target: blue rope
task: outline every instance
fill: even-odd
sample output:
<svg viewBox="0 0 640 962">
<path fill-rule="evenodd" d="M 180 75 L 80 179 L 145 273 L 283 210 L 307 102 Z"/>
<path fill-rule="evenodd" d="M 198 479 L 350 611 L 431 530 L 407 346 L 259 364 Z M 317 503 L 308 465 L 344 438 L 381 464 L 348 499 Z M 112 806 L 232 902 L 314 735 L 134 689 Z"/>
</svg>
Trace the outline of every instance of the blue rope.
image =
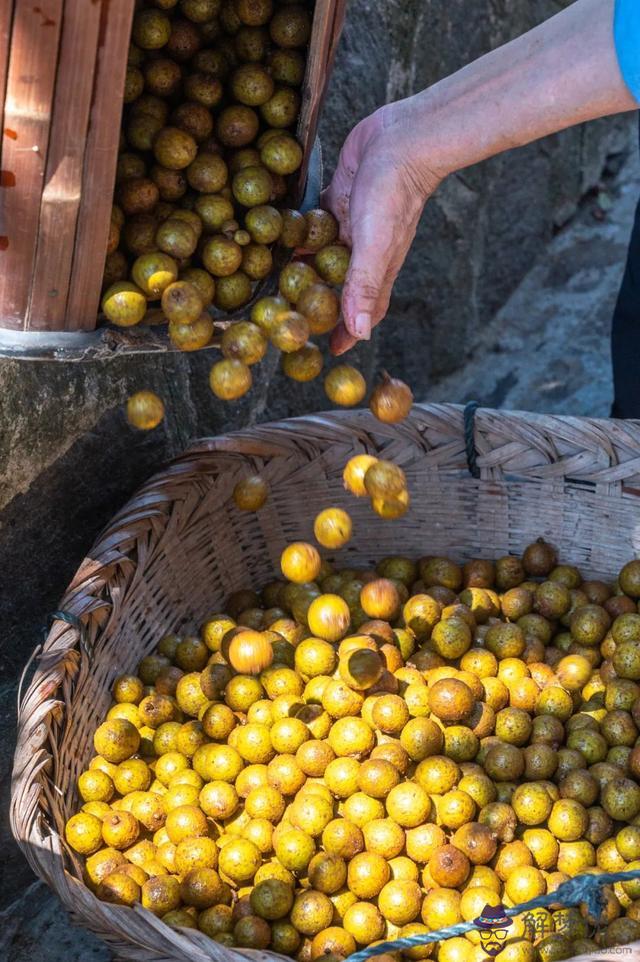
<svg viewBox="0 0 640 962">
<path fill-rule="evenodd" d="M 539 896 L 519 905 L 505 910 L 507 916 L 514 916 L 540 908 L 545 908 L 557 902 L 568 906 L 585 904 L 590 915 L 599 918 L 604 904 L 602 885 L 628 881 L 640 878 L 640 869 L 635 870 L 581 875 L 567 880 L 551 893 Z M 455 924 L 432 932 L 413 935 L 361 949 L 347 958 L 346 962 L 364 962 L 368 959 L 385 953 L 404 950 L 462 935 L 478 927 L 472 920 Z"/>
</svg>

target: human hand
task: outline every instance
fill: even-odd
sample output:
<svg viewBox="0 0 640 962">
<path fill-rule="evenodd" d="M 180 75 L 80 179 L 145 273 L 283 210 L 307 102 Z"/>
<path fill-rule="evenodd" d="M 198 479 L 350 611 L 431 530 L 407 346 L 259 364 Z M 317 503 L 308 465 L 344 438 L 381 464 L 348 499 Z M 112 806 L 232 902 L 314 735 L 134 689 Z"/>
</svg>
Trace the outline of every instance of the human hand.
<svg viewBox="0 0 640 962">
<path fill-rule="evenodd" d="M 383 319 L 388 309 L 392 287 L 413 241 L 426 200 L 435 189 L 443 176 L 427 166 L 416 154 L 416 119 L 410 101 L 401 101 L 381 108 L 358 124 L 347 137 L 331 184 L 323 194 L 323 206 L 332 211 L 340 226 L 340 239 L 352 249 L 351 261 L 342 296 L 342 319 L 332 335 L 331 350 L 336 355 L 344 353 L 360 339 L 369 340 L 372 328 Z"/>
</svg>

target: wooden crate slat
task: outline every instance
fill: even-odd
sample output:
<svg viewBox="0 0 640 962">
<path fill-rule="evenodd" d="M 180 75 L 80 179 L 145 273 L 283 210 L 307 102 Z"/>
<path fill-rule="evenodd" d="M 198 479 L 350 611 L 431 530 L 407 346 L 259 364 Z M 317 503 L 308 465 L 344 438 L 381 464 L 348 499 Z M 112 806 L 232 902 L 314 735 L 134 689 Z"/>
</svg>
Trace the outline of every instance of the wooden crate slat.
<svg viewBox="0 0 640 962">
<path fill-rule="evenodd" d="M 32 290 L 25 328 L 33 330 L 66 330 L 66 308 L 73 253 L 72 245 L 81 199 L 84 154 L 92 95 L 101 14 L 100 5 L 84 0 L 66 0 L 65 6 L 44 190 L 42 196 Z"/>
<path fill-rule="evenodd" d="M 75 237 L 74 254 L 66 313 L 66 329 L 71 330 L 88 330 L 95 329 L 110 221 L 122 109 L 122 101 L 133 10 L 133 0 L 103 0 L 97 63 L 83 171 L 82 194 Z"/>
<path fill-rule="evenodd" d="M 8 328 L 19 329 L 23 327 L 28 304 L 36 245 L 43 178 L 46 164 L 63 0 L 41 0 L 36 4 L 31 0 L 15 0 L 6 86 L 3 126 L 17 133 L 16 139 L 2 135 L 2 166 L 4 187 L 0 187 L 0 235 L 8 238 L 3 244 L 0 284 L 1 323 Z"/>
<path fill-rule="evenodd" d="M 5 129 L 3 121 L 5 96 L 8 68 L 9 50 L 13 12 L 13 3 L 9 0 L 5 0 L 0 6 L 0 169 L 2 169 L 2 146 L 4 138 L 15 139 L 16 132 L 11 129 Z"/>
</svg>

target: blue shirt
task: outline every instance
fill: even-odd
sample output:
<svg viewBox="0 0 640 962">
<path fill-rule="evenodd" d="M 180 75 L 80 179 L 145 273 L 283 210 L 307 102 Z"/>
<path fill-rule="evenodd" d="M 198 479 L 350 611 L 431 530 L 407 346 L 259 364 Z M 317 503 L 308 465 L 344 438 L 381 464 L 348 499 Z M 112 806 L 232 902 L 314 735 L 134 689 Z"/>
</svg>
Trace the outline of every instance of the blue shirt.
<svg viewBox="0 0 640 962">
<path fill-rule="evenodd" d="M 614 24 L 614 35 L 616 48 L 621 71 L 625 82 L 636 99 L 640 104 L 640 0 L 616 0 Z"/>
</svg>

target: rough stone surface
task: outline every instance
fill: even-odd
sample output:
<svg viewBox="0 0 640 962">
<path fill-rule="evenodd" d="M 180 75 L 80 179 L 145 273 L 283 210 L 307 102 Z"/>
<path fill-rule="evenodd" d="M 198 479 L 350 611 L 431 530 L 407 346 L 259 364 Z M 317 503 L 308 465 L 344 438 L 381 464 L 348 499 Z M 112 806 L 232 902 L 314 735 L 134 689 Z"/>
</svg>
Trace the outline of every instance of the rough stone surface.
<svg viewBox="0 0 640 962">
<path fill-rule="evenodd" d="M 117 357 L 101 363 L 0 361 L 0 614 L 3 626 L 0 665 L 0 841 L 0 906 L 9 905 L 32 881 L 32 875 L 10 840 L 7 817 L 17 681 L 29 654 L 41 638 L 41 628 L 95 537 L 136 486 L 194 437 L 224 432 L 262 420 L 319 410 L 327 406 L 320 385 L 297 386 L 278 375 L 275 354 L 260 367 L 251 395 L 237 404 L 223 405 L 210 395 L 207 380 L 212 351 L 193 357 L 172 354 Z M 430 202 L 407 265 L 398 282 L 388 319 L 371 344 L 361 346 L 352 356 L 367 377 L 384 365 L 410 381 L 417 396 L 458 400 L 477 389 L 467 360 L 483 360 L 486 391 L 479 399 L 529 408 L 527 391 L 497 386 L 495 357 L 486 351 L 496 340 L 496 327 L 489 325 L 560 228 L 575 214 L 581 198 L 598 182 L 608 156 L 625 151 L 630 129 L 627 120 L 612 120 L 576 129 L 450 178 Z M 343 136 L 358 119 L 382 103 L 418 90 L 567 5 L 549 0 L 468 0 L 447 6 L 433 0 L 353 0 L 322 124 L 327 169 L 332 171 Z M 545 325 L 552 332 L 556 309 L 565 317 L 561 292 L 589 282 L 589 259 L 601 250 L 603 235 L 612 244 L 607 265 L 607 297 L 598 283 L 582 289 L 580 307 L 597 320 L 589 361 L 575 376 L 575 389 L 563 399 L 542 390 L 534 404 L 564 411 L 578 401 L 580 413 L 604 413 L 604 394 L 596 401 L 580 394 L 580 385 L 603 375 L 602 346 L 616 273 L 621 262 L 634 183 L 628 182 L 626 206 L 583 243 L 571 242 L 572 226 L 559 239 L 561 255 L 534 284 L 545 284 Z M 55 900 L 41 887 L 28 890 L 20 908 L 9 913 L 12 942 L 5 942 L 11 962 L 36 958 L 33 949 L 46 929 L 51 958 L 107 959 L 107 952 L 89 940 L 70 945 L 71 934 Z M 125 423 L 121 406 L 128 395 L 144 386 L 156 390 L 167 400 L 167 422 L 149 435 L 136 434 Z M 528 357 L 529 332 L 524 324 L 509 340 L 509 351 Z M 560 341 L 546 345 L 549 368 L 567 358 Z M 516 293 L 509 309 L 516 313 L 535 292 Z M 612 222 L 622 224 L 613 241 L 607 232 Z M 583 333 L 573 313 L 571 338 Z M 440 380 L 458 369 L 461 379 Z"/>
<path fill-rule="evenodd" d="M 7 962 L 77 962 L 110 962 L 112 956 L 107 946 L 98 938 L 78 927 L 72 925 L 60 902 L 43 883 L 37 882 L 28 886 L 21 897 L 6 910 L 0 913 L 0 957 Z"/>
<path fill-rule="evenodd" d="M 420 396 L 423 401 L 465 403 L 472 399 L 487 407 L 608 418 L 613 397 L 610 357 L 611 320 L 626 259 L 627 244 L 640 191 L 640 164 L 635 150 L 618 177 L 596 197 L 591 197 L 570 227 L 559 234 L 486 329 L 482 345 L 468 353 L 458 371 L 427 387 Z"/>
</svg>

